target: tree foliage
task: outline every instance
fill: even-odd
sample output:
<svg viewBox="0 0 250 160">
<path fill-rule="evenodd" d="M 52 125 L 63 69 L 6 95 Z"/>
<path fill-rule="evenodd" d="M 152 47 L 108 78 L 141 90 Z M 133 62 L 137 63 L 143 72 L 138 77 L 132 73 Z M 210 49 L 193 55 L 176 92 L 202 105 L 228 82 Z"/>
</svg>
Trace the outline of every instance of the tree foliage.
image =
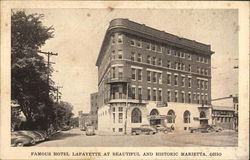
<svg viewBox="0 0 250 160">
<path fill-rule="evenodd" d="M 52 73 L 53 69 L 47 67 L 44 58 L 37 53 L 37 50 L 44 45 L 46 40 L 53 38 L 53 27 L 47 27 L 42 24 L 43 15 L 39 14 L 32 14 L 28 15 L 23 11 L 12 12 L 11 19 L 11 99 L 18 101 L 20 107 L 26 118 L 28 123 L 33 124 L 33 127 L 35 127 L 37 123 L 41 123 L 40 125 L 44 128 L 46 128 L 46 123 L 43 122 L 51 121 L 53 116 L 53 111 L 50 105 L 53 101 L 48 98 L 48 90 L 53 90 L 53 80 L 51 83 L 47 83 L 47 75 Z M 28 126 L 32 128 L 32 124 Z"/>
</svg>

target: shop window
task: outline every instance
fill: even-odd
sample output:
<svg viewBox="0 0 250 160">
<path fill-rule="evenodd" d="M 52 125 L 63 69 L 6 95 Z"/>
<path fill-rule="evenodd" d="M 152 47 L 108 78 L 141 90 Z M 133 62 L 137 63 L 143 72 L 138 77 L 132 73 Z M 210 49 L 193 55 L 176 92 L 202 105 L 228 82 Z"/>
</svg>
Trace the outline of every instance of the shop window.
<svg viewBox="0 0 250 160">
<path fill-rule="evenodd" d="M 190 123 L 190 112 L 189 111 L 185 111 L 183 116 L 184 122 L 185 123 Z"/>
<path fill-rule="evenodd" d="M 119 128 L 119 132 L 123 132 L 123 128 Z"/>
<path fill-rule="evenodd" d="M 131 123 L 141 123 L 142 121 L 142 117 L 140 109 L 136 108 L 135 107 L 132 111 L 131 118 Z"/>
<path fill-rule="evenodd" d="M 175 123 L 175 114 L 173 110 L 169 110 L 167 114 L 167 119 L 168 123 Z"/>
</svg>

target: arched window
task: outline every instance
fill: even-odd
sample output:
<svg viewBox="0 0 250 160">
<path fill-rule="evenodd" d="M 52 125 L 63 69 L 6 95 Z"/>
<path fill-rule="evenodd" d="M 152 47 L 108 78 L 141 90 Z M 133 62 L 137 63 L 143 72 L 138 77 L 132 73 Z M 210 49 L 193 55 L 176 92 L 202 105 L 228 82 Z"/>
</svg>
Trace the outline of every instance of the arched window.
<svg viewBox="0 0 250 160">
<path fill-rule="evenodd" d="M 200 118 L 206 118 L 206 115 L 204 111 L 201 111 L 200 114 Z"/>
<path fill-rule="evenodd" d="M 131 123 L 141 123 L 142 119 L 141 113 L 140 109 L 136 108 L 135 108 L 132 110 Z"/>
<path fill-rule="evenodd" d="M 175 114 L 173 110 L 169 110 L 167 114 L 167 117 L 168 123 L 175 123 Z"/>
<path fill-rule="evenodd" d="M 185 123 L 190 123 L 190 112 L 189 111 L 185 111 L 183 116 L 184 122 Z"/>
<path fill-rule="evenodd" d="M 153 109 L 150 113 L 150 115 L 159 115 L 159 113 L 157 109 Z"/>
</svg>

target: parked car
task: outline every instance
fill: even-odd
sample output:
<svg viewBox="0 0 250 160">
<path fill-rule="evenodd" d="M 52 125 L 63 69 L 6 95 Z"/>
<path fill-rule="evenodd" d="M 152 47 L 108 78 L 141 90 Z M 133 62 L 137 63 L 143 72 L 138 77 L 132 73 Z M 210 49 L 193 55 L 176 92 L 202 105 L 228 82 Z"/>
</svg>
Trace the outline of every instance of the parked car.
<svg viewBox="0 0 250 160">
<path fill-rule="evenodd" d="M 42 137 L 43 140 L 48 140 L 49 138 L 48 134 L 44 131 L 38 130 L 40 131 L 32 131 L 38 134 Z"/>
<path fill-rule="evenodd" d="M 63 126 L 62 126 L 61 130 L 64 131 L 70 130 L 70 126 L 66 125 L 65 125 Z"/>
<path fill-rule="evenodd" d="M 95 127 L 93 126 L 86 126 L 86 135 L 88 136 L 95 135 Z"/>
<path fill-rule="evenodd" d="M 149 125 L 142 125 L 138 128 L 132 128 L 131 132 L 133 136 L 134 135 L 138 135 L 143 134 L 152 135 L 156 133 L 156 129 L 153 127 Z"/>
<path fill-rule="evenodd" d="M 205 126 L 195 127 L 190 128 L 190 132 L 192 133 L 197 132 L 205 133 L 212 132 L 221 132 L 222 130 L 222 128 L 214 125 L 203 125 Z"/>
<path fill-rule="evenodd" d="M 162 125 L 156 125 L 154 126 L 157 132 L 168 133 L 168 132 L 172 132 L 173 131 L 171 127 L 166 127 Z"/>
<path fill-rule="evenodd" d="M 25 135 L 33 138 L 35 142 L 39 142 L 44 140 L 44 139 L 41 135 L 36 133 L 32 131 L 24 130 L 20 130 L 22 131 L 17 131 L 17 133 L 21 135 Z"/>
<path fill-rule="evenodd" d="M 11 132 L 11 146 L 16 147 L 21 147 L 27 145 L 35 144 L 35 141 L 32 137 L 24 135 L 19 134 L 16 132 Z"/>
</svg>

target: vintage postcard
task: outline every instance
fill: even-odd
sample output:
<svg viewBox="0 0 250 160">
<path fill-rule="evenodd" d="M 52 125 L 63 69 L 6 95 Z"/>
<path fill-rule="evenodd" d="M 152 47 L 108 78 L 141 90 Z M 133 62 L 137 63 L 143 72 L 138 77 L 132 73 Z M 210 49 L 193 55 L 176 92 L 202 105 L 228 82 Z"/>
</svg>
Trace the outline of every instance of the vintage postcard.
<svg viewBox="0 0 250 160">
<path fill-rule="evenodd" d="M 155 159 L 159 160 L 172 159 L 227 159 L 244 160 L 249 158 L 249 2 L 203 2 L 195 1 L 189 2 L 181 1 L 175 2 L 119 1 L 1 1 L 1 8 L 1 140 L 0 159 L 77 159 L 81 160 L 90 159 L 96 160 L 125 159 L 134 160 Z"/>
</svg>

